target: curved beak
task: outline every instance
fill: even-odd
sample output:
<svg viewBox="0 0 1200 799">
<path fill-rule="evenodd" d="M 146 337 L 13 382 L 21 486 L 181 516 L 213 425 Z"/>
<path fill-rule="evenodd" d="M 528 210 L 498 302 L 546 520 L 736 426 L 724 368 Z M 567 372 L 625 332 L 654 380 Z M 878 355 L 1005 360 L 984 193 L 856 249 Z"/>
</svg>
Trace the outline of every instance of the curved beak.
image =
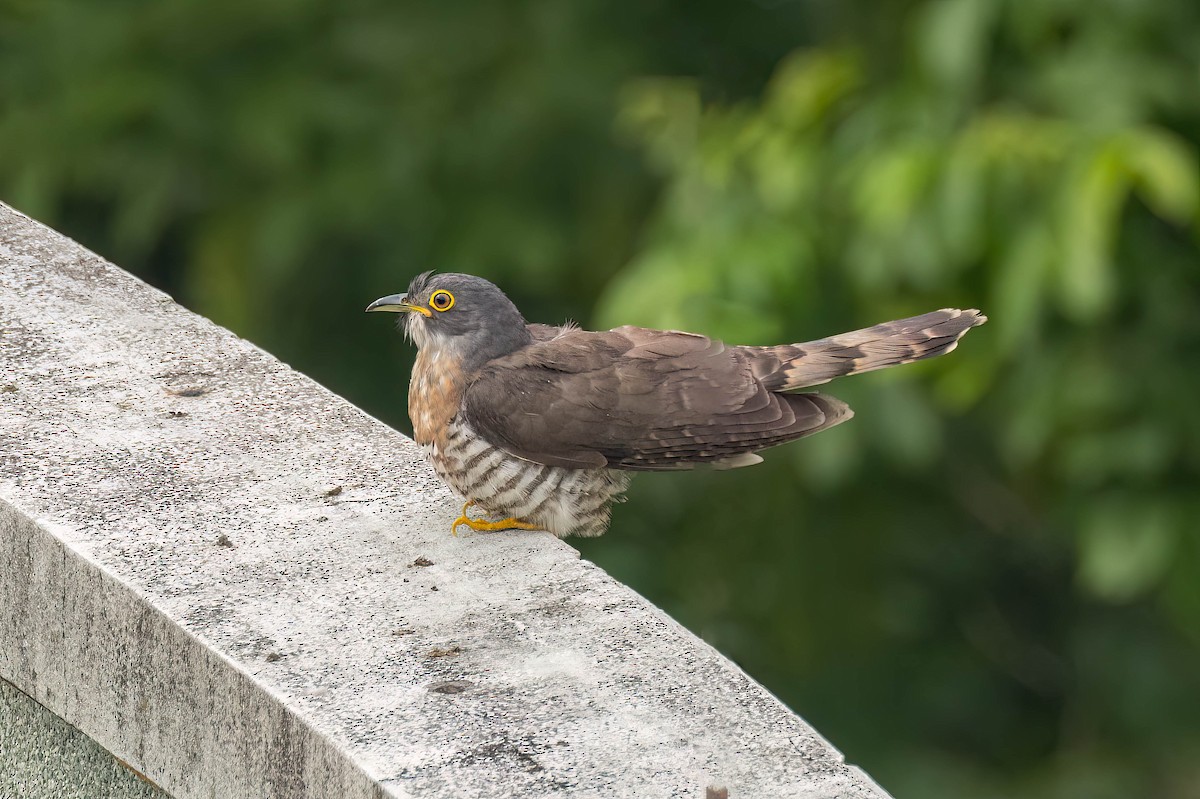
<svg viewBox="0 0 1200 799">
<path fill-rule="evenodd" d="M 366 307 L 365 312 L 376 312 L 380 311 L 401 313 L 414 312 L 427 316 L 431 316 L 431 311 L 421 306 L 409 304 L 406 294 L 394 294 L 377 299 Z"/>
</svg>

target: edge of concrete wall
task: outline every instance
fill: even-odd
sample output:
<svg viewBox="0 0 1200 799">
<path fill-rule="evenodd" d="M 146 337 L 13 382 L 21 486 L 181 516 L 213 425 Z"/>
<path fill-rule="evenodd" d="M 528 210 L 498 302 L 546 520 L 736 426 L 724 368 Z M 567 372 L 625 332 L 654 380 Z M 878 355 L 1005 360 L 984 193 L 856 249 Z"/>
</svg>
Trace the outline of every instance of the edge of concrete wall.
<svg viewBox="0 0 1200 799">
<path fill-rule="evenodd" d="M 167 795 L 117 759 L 95 742 L 4 680 L 0 679 L 0 796 L 26 799 L 167 799 Z"/>
<path fill-rule="evenodd" d="M 501 796 L 703 797 L 707 786 L 728 787 L 730 799 L 887 796 L 804 722 L 717 652 L 563 543 L 544 533 L 448 535 L 459 503 L 425 466 L 412 442 L 226 330 L 213 325 L 66 238 L 0 204 L 0 607 L 0 675 L 176 797 L 488 797 Z"/>
</svg>

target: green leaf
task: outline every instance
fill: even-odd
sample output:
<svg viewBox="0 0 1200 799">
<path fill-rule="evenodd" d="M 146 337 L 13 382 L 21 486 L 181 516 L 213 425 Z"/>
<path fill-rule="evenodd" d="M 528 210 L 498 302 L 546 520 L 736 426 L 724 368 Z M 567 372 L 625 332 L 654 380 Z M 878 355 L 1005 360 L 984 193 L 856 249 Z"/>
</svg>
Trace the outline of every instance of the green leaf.
<svg viewBox="0 0 1200 799">
<path fill-rule="evenodd" d="M 1160 129 L 1140 128 L 1128 136 L 1124 153 L 1135 187 L 1155 213 L 1179 224 L 1185 224 L 1192 220 L 1200 207 L 1200 167 L 1195 148 L 1177 136 Z"/>
<path fill-rule="evenodd" d="M 673 171 L 679 167 L 696 146 L 701 109 L 698 90 L 694 82 L 689 80 L 660 78 L 632 81 L 621 92 L 615 126 L 618 132 L 633 141 L 639 142 L 646 147 L 648 156 L 654 164 L 665 171 Z"/>
<path fill-rule="evenodd" d="M 991 317 L 989 327 L 994 328 L 1001 352 L 1010 353 L 1037 341 L 1047 290 L 1047 280 L 1055 253 L 1051 235 L 1045 223 L 1038 219 L 1016 232 L 1003 260 L 993 274 L 992 296 L 995 307 L 989 310 Z"/>
<path fill-rule="evenodd" d="M 902 227 L 916 211 L 916 207 L 930 185 L 939 161 L 938 154 L 927 140 L 915 140 L 880 149 L 865 163 L 859 175 L 855 196 L 855 206 L 864 226 L 873 231 L 894 231 Z"/>
<path fill-rule="evenodd" d="M 1078 582 L 1083 589 L 1097 597 L 1115 603 L 1128 602 L 1159 585 L 1170 563 L 1178 534 L 1176 518 L 1171 506 L 1162 501 L 1108 499 L 1095 504 L 1086 512 L 1080 532 Z"/>
<path fill-rule="evenodd" d="M 1128 176 L 1124 167 L 1122 147 L 1111 141 L 1084 156 L 1072 178 L 1063 183 L 1062 201 L 1064 209 L 1059 236 L 1062 243 L 1062 260 L 1058 271 L 1060 304 L 1068 314 L 1079 320 L 1092 320 L 1107 312 L 1116 295 L 1117 281 L 1113 261 L 1120 211 L 1128 192 Z"/>
<path fill-rule="evenodd" d="M 995 14 L 996 3 L 991 0 L 940 0 L 928 4 L 917 13 L 916 47 L 918 57 L 928 74 L 944 87 L 958 90 L 967 89 L 978 80 L 989 52 L 986 37 Z"/>
<path fill-rule="evenodd" d="M 859 56 L 850 49 L 831 49 L 822 51 L 801 50 L 786 58 L 777 69 L 766 92 L 765 108 L 768 115 L 789 130 L 803 129 L 825 120 L 836 103 L 850 95 L 861 85 L 863 79 Z"/>
</svg>

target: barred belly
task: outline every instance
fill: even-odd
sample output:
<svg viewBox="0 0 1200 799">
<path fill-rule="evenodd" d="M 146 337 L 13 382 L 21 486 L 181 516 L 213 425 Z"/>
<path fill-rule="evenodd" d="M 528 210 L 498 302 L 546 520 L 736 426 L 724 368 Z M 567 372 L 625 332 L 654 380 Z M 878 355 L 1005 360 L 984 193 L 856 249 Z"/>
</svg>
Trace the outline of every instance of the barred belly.
<svg viewBox="0 0 1200 799">
<path fill-rule="evenodd" d="M 563 537 L 570 535 L 586 537 L 601 535 L 608 528 L 612 502 L 619 501 L 631 477 L 627 472 L 605 469 L 574 469 L 550 466 L 517 458 L 485 441 L 466 425 L 451 420 L 444 437 L 423 445 L 425 455 L 441 478 L 466 499 L 471 500 L 491 515 L 521 519 Z"/>
</svg>

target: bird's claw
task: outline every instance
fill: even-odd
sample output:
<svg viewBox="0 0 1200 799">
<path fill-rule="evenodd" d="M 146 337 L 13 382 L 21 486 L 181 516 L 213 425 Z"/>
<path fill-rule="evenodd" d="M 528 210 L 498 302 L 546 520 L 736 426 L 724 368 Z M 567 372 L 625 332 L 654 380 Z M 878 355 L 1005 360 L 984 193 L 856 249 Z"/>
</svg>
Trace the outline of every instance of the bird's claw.
<svg viewBox="0 0 1200 799">
<path fill-rule="evenodd" d="M 537 530 L 542 529 L 536 525 L 514 518 L 508 518 L 493 522 L 482 519 L 472 519 L 467 515 L 467 511 L 478 503 L 469 500 L 463 507 L 460 516 L 453 521 L 451 534 L 457 537 L 457 527 L 464 524 L 476 532 L 505 530 L 512 529 Z"/>
</svg>

